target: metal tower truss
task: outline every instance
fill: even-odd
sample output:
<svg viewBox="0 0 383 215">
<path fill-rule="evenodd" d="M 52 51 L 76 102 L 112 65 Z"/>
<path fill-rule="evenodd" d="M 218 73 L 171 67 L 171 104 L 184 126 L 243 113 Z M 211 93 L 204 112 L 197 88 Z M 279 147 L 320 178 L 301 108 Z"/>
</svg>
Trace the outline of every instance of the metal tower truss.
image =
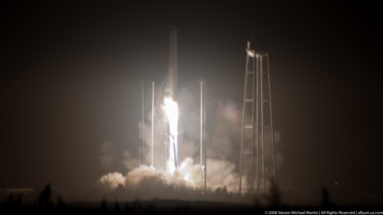
<svg viewBox="0 0 383 215">
<path fill-rule="evenodd" d="M 240 153 L 240 171 L 239 192 L 247 191 L 252 193 L 256 191 L 255 193 L 266 192 L 270 186 L 271 179 L 276 181 L 276 151 L 274 137 L 272 118 L 271 88 L 270 84 L 269 61 L 269 57 L 268 53 L 260 53 L 256 52 L 250 48 L 250 43 L 248 40 L 246 51 L 246 65 L 244 83 L 244 91 L 242 117 L 242 127 Z"/>
</svg>

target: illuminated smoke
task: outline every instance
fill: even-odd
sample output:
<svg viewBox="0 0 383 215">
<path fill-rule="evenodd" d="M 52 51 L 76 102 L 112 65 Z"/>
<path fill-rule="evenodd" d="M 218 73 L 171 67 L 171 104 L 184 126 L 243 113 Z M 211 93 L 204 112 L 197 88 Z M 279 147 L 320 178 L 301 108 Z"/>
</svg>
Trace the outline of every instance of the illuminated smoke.
<svg viewBox="0 0 383 215">
<path fill-rule="evenodd" d="M 168 122 L 169 130 L 169 154 L 168 159 L 166 163 L 166 167 L 167 171 L 171 174 L 173 174 L 177 167 L 178 161 L 178 141 L 177 137 L 178 133 L 178 106 L 176 102 L 170 97 L 166 97 L 165 96 L 164 101 L 163 109 Z"/>
<path fill-rule="evenodd" d="M 147 192 L 151 192 L 151 197 L 159 196 L 164 197 L 164 191 L 171 191 L 179 193 L 193 191 L 200 191 L 203 182 L 201 176 L 202 170 L 200 164 L 194 164 L 194 160 L 188 156 L 186 159 L 181 162 L 179 167 L 172 173 L 151 168 L 151 167 L 143 165 L 130 171 L 125 175 L 118 172 L 109 173 L 99 178 L 98 182 L 103 190 L 108 191 L 116 190 L 119 186 L 129 191 L 134 195 L 142 195 L 142 192 L 149 196 Z M 226 190 L 226 192 L 231 193 L 237 192 L 239 176 L 235 171 L 235 166 L 233 163 L 226 161 L 212 159 L 208 159 L 207 162 L 211 169 L 211 174 L 209 174 L 207 179 L 209 182 L 207 189 L 210 191 L 214 191 L 219 189 Z"/>
<path fill-rule="evenodd" d="M 99 180 L 99 184 L 100 184 L 102 189 L 105 190 L 110 191 L 115 189 L 119 186 L 125 186 L 125 182 L 126 178 L 121 173 L 117 172 L 112 172 L 102 176 Z"/>
</svg>

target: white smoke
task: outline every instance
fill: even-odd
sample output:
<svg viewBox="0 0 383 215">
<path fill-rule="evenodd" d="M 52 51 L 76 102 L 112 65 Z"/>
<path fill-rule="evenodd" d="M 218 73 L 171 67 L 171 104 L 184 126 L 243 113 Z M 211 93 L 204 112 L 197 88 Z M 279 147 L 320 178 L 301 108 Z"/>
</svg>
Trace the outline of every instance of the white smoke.
<svg viewBox="0 0 383 215">
<path fill-rule="evenodd" d="M 202 167 L 198 164 L 194 164 L 193 159 L 189 157 L 184 160 L 176 171 L 172 174 L 165 171 L 156 170 L 148 166 L 141 166 L 136 168 L 124 175 L 119 172 L 115 172 L 109 173 L 99 178 L 98 183 L 102 191 L 115 191 L 121 188 L 130 194 L 130 198 L 137 198 L 150 199 L 156 197 L 163 198 L 180 197 L 183 195 L 189 195 L 192 193 L 197 193 L 198 197 L 203 189 Z M 213 160 L 208 159 L 207 164 L 211 169 L 207 177 L 208 184 L 207 191 L 212 192 L 219 189 L 224 190 L 228 193 L 233 193 L 238 191 L 238 174 L 235 173 L 235 165 L 227 161 Z"/>
<path fill-rule="evenodd" d="M 219 189 L 224 189 L 228 191 L 229 192 L 238 192 L 239 175 L 237 174 L 235 164 L 225 160 L 207 159 L 207 167 L 209 172 L 207 175 L 208 186 L 209 190 L 213 191 Z"/>
<path fill-rule="evenodd" d="M 98 182 L 99 182 L 100 188 L 104 190 L 105 191 L 110 191 L 115 190 L 119 185 L 124 186 L 125 184 L 125 176 L 124 176 L 119 172 L 110 172 L 112 173 L 108 173 L 100 178 Z"/>
</svg>

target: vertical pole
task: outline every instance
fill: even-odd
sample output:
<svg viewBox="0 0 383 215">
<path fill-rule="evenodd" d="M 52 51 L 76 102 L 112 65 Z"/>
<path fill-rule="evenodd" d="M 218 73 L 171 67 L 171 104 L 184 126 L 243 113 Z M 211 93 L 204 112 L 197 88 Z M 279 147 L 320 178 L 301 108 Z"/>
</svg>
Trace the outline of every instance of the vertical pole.
<svg viewBox="0 0 383 215">
<path fill-rule="evenodd" d="M 200 164 L 202 167 L 203 163 L 203 81 L 201 81 L 200 84 Z"/>
<path fill-rule="evenodd" d="M 240 165 L 239 163 L 240 172 L 239 191 L 239 193 L 241 193 L 242 183 L 242 164 L 243 154 L 244 130 L 244 125 L 245 109 L 246 101 L 247 95 L 246 97 L 247 82 L 248 68 L 249 56 L 246 54 L 246 66 L 245 70 L 244 89 L 243 100 L 242 119 L 242 126 L 241 137 L 240 156 Z M 250 47 L 250 43 L 248 40 L 247 45 L 248 50 Z M 246 53 L 248 52 L 246 50 Z"/>
<path fill-rule="evenodd" d="M 167 170 L 168 167 L 167 166 L 168 150 L 169 144 L 170 144 L 169 141 L 163 141 L 164 143 L 164 158 L 163 156 L 164 162 L 164 170 L 168 171 Z"/>
<path fill-rule="evenodd" d="M 262 190 L 265 191 L 265 180 L 264 161 L 264 107 L 263 88 L 263 71 L 264 73 L 263 66 L 263 56 L 261 56 L 260 61 L 260 94 L 261 100 L 260 98 L 261 118 L 261 151 L 262 169 Z"/>
<path fill-rule="evenodd" d="M 260 81 L 259 69 L 259 58 L 257 54 L 256 57 L 256 82 L 257 80 L 256 89 L 256 131 L 255 129 L 256 137 L 256 151 L 257 163 L 256 167 L 257 171 L 257 194 L 259 194 L 260 190 L 260 173 L 259 169 L 260 165 L 259 166 L 260 161 L 259 154 L 259 85 Z"/>
<path fill-rule="evenodd" d="M 203 133 L 203 139 L 206 140 L 206 109 L 206 89 L 207 85 L 205 80 L 204 82 L 203 90 L 205 94 L 205 96 L 203 98 Z M 206 142 L 205 140 L 204 148 L 203 146 L 204 152 L 203 156 L 204 170 L 204 192 L 206 192 L 207 178 L 207 169 L 206 152 L 207 152 L 206 147 Z"/>
<path fill-rule="evenodd" d="M 141 159 L 141 164 L 144 165 L 145 161 L 145 140 L 144 121 L 145 120 L 144 117 L 144 82 L 141 82 L 142 86 L 142 90 L 141 103 L 141 119 L 142 125 L 141 123 L 142 137 L 142 145 L 141 150 L 142 155 Z"/>
<path fill-rule="evenodd" d="M 254 118 L 254 114 L 255 100 L 254 102 L 255 96 L 254 97 L 255 91 L 255 74 L 256 76 L 254 69 L 255 60 L 254 59 L 255 56 L 254 55 L 251 59 L 251 64 L 252 64 L 251 68 L 252 72 L 252 93 L 251 91 L 252 97 L 252 103 L 251 114 L 252 120 L 251 118 L 252 126 L 252 133 L 251 154 L 251 180 L 250 178 L 251 186 L 251 193 L 255 192 L 254 191 L 254 147 L 254 142 L 255 138 L 254 133 L 255 124 L 254 126 L 255 121 Z"/>
<path fill-rule="evenodd" d="M 272 145 L 273 153 L 273 157 L 274 183 L 277 183 L 277 161 L 276 150 L 276 146 L 274 138 L 273 122 L 272 111 L 272 107 L 271 88 L 270 76 L 269 63 L 269 56 L 268 54 L 266 55 L 267 61 L 267 69 L 268 79 L 269 99 L 268 97 L 269 102 L 269 106 L 270 122 L 271 141 Z"/>
<path fill-rule="evenodd" d="M 154 167 L 153 152 L 154 154 L 154 93 L 155 83 L 156 82 L 152 81 L 152 118 L 151 122 L 152 120 L 151 131 L 151 167 Z"/>
<path fill-rule="evenodd" d="M 202 170 L 202 177 L 204 182 L 203 185 L 203 191 L 206 191 L 206 174 L 204 162 L 204 153 L 206 153 L 206 151 L 204 151 L 203 141 L 204 135 L 204 97 L 203 95 L 204 85 L 203 81 L 200 81 L 200 163 Z"/>
</svg>

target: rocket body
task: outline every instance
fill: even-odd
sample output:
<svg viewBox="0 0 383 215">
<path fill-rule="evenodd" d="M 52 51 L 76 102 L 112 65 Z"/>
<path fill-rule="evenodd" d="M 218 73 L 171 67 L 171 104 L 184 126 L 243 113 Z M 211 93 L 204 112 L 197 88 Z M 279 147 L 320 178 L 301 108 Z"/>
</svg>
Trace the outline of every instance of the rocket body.
<svg viewBox="0 0 383 215">
<path fill-rule="evenodd" d="M 177 73 L 178 68 L 177 61 L 178 61 L 177 54 L 177 31 L 174 27 L 170 32 L 169 37 L 169 68 L 166 86 L 165 91 L 166 96 L 164 101 L 165 105 L 165 111 L 167 116 L 169 127 L 169 140 L 167 148 L 168 148 L 166 167 L 167 171 L 173 174 L 177 168 L 178 164 L 178 106 L 175 101 L 177 86 Z"/>
<path fill-rule="evenodd" d="M 177 31 L 174 27 L 174 29 L 170 30 L 169 39 L 169 67 L 167 83 L 166 90 L 168 95 L 174 99 L 175 95 L 175 92 L 177 88 L 178 62 L 178 56 L 177 37 Z"/>
</svg>

